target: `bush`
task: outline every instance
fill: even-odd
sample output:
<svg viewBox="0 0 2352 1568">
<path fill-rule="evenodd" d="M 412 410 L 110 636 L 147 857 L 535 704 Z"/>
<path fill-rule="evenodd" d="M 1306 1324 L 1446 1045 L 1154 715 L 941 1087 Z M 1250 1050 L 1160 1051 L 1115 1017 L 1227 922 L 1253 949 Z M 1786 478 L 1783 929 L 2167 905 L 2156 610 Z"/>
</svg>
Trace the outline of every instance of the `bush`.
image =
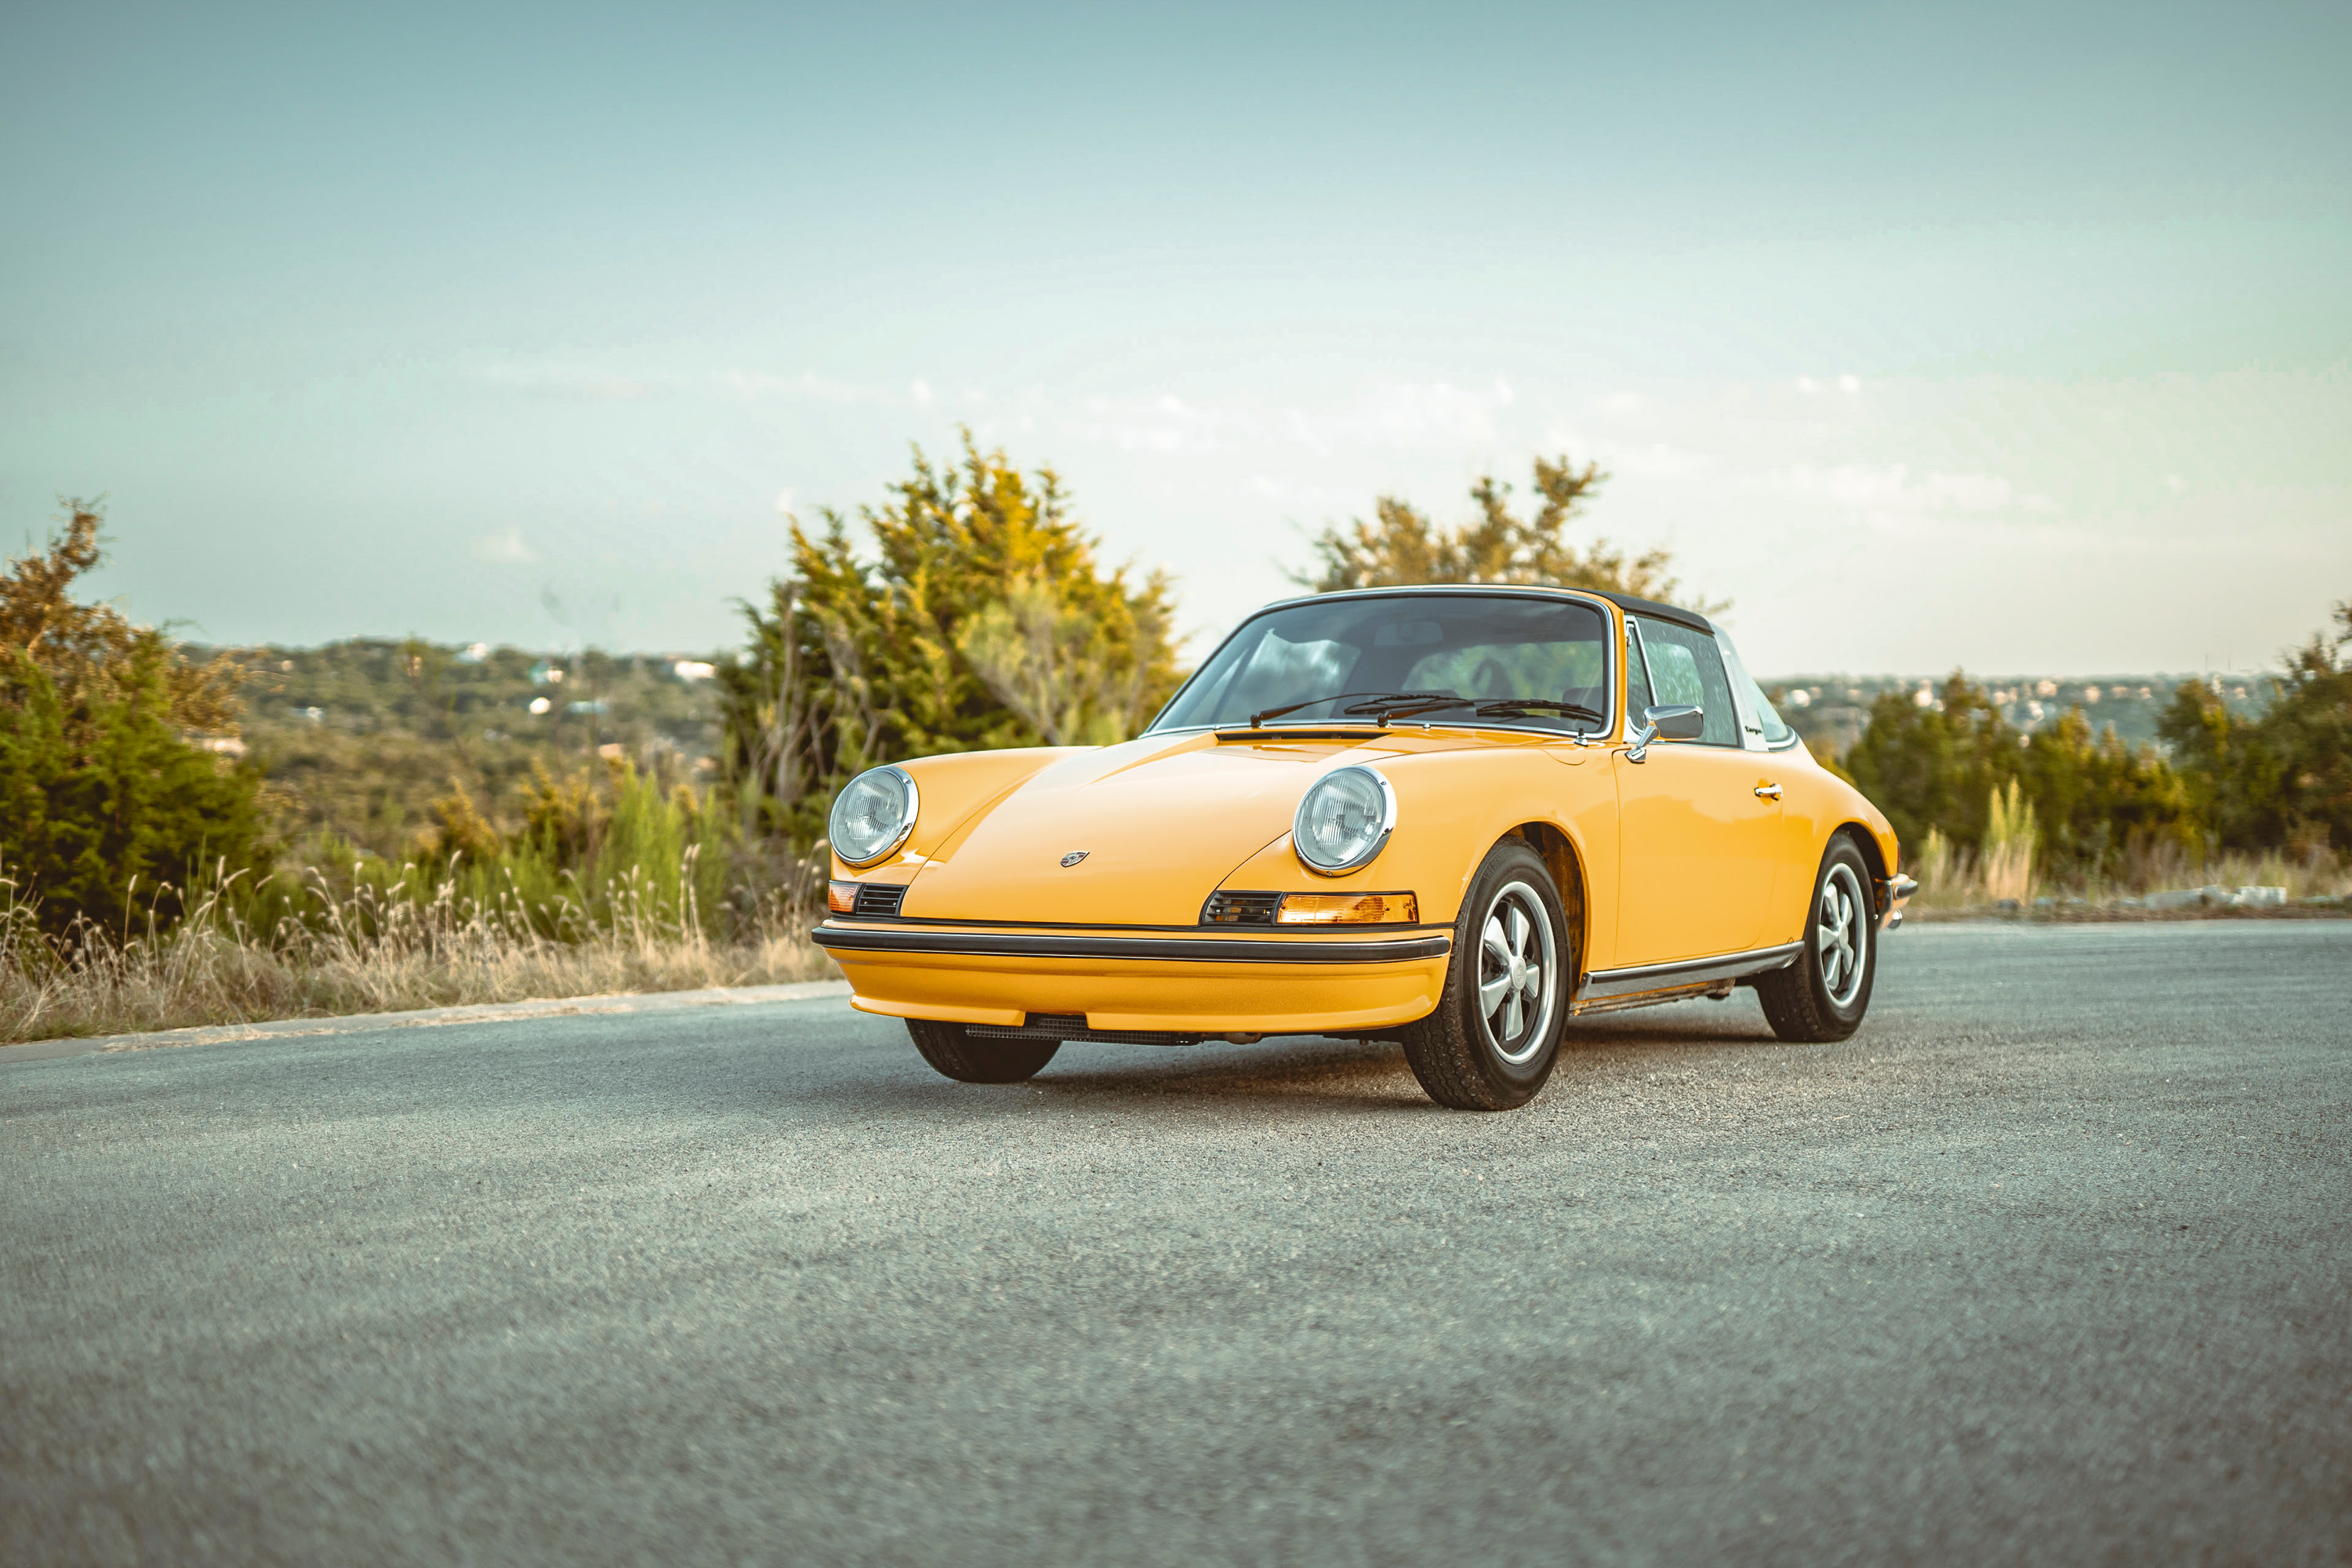
<svg viewBox="0 0 2352 1568">
<path fill-rule="evenodd" d="M 40 556 L 14 561 L 0 590 L 0 868 L 53 935 L 89 922 L 120 931 L 136 917 L 168 924 L 184 910 L 184 890 L 196 878 L 252 869 L 264 861 L 258 774 L 191 744 L 186 731 L 233 726 L 232 671 L 223 665 L 192 667 L 153 628 L 133 626 L 109 606 L 78 604 L 68 591 L 99 561 L 97 510 L 76 502 L 67 528 Z"/>
<path fill-rule="evenodd" d="M 2190 778 L 2196 804 L 2218 845 L 2226 849 L 2256 850 L 2283 847 L 2305 856 L 2335 847 L 2352 848 L 2352 668 L 2344 665 L 2344 655 L 2352 646 L 2352 600 L 2335 606 L 2336 633 L 2320 633 L 2287 656 L 2288 668 L 2265 712 L 2253 720 L 2239 719 L 2204 685 L 2190 683 L 2180 688 L 2159 729 Z"/>
<path fill-rule="evenodd" d="M 2027 736 L 2009 725 L 1980 687 L 1956 672 L 1928 703 L 1894 693 L 1878 699 L 1861 739 L 1832 764 L 1884 809 L 1917 864 L 1973 868 L 1972 877 L 2019 882 L 2018 860 L 2071 879 L 2116 878 L 2136 882 L 2181 874 L 2216 854 L 2275 855 L 2316 867 L 2328 861 L 2330 845 L 2352 845 L 2352 672 L 2342 660 L 2352 641 L 2352 601 L 2336 607 L 2338 629 L 2293 651 L 2268 708 L 2256 719 L 2239 718 L 2203 683 L 2184 683 L 2158 728 L 2172 755 L 2126 749 L 2111 730 L 2095 735 L 2081 709 L 2071 710 L 2048 729 Z"/>
<path fill-rule="evenodd" d="M 982 455 L 965 434 L 961 468 L 934 468 L 918 449 L 911 479 L 891 487 L 892 500 L 859 514 L 879 550 L 876 562 L 861 557 L 844 515 L 827 511 L 824 532 L 814 537 L 793 524 L 793 575 L 772 584 L 768 606 L 746 605 L 751 647 L 721 668 L 728 771 L 748 838 L 773 836 L 803 847 L 821 840 L 833 794 L 866 767 L 919 755 L 997 747 L 1111 742 L 1130 737 L 1178 685 L 1170 582 L 1160 573 L 1130 584 L 1123 569 L 1103 570 L 1050 468 L 1027 479 L 999 452 Z"/>
</svg>

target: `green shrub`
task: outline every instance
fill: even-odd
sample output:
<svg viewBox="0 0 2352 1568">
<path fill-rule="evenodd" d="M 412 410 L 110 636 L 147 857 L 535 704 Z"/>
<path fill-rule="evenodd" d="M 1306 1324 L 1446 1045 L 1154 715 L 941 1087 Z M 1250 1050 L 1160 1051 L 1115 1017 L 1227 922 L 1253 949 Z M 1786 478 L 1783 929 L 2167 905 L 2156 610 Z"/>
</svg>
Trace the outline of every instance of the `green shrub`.
<svg viewBox="0 0 2352 1568">
<path fill-rule="evenodd" d="M 109 605 L 77 603 L 69 590 L 100 558 L 97 509 L 69 502 L 70 520 L 42 554 L 11 561 L 0 588 L 0 869 L 52 935 L 90 923 L 119 933 L 134 921 L 167 925 L 181 914 L 195 880 L 252 870 L 265 859 L 257 773 L 189 742 L 190 730 L 219 731 L 234 726 L 233 669 L 222 664 L 192 666 L 154 628 L 134 626 Z"/>
<path fill-rule="evenodd" d="M 879 553 L 870 562 L 860 554 L 845 515 L 827 511 L 824 531 L 813 537 L 793 524 L 793 574 L 772 584 L 768 606 L 746 605 L 750 647 L 720 668 L 727 770 L 748 837 L 772 837 L 803 847 L 821 839 L 832 796 L 849 777 L 872 765 L 924 754 L 997 747 L 1108 742 L 1130 737 L 1178 685 L 1170 582 L 1160 573 L 1130 584 L 1123 569 L 1104 570 L 1051 469 L 1026 478 L 1000 453 L 981 454 L 965 433 L 962 465 L 937 469 L 917 450 L 912 478 L 890 487 L 892 500 L 859 514 Z"/>
</svg>

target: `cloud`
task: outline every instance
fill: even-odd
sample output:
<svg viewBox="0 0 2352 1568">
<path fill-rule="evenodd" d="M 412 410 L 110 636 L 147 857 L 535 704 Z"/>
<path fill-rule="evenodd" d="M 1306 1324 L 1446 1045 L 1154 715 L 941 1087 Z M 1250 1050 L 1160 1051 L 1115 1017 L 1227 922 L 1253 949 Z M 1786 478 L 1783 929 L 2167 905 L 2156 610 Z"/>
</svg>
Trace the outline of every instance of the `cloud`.
<svg viewBox="0 0 2352 1568">
<path fill-rule="evenodd" d="M 1872 511 L 1990 513 L 2015 508 L 2038 513 L 2054 510 L 2054 504 L 2043 496 L 2018 492 L 2007 479 L 1992 475 L 1931 472 L 1915 479 L 1906 465 L 1895 464 L 1881 469 L 1851 465 L 1822 468 L 1801 464 L 1777 471 L 1762 480 L 1763 488 L 1801 499 Z"/>
<path fill-rule="evenodd" d="M 1192 405 L 1171 393 L 1143 402 L 1094 397 L 1083 405 L 1083 417 L 1065 426 L 1082 438 L 1107 443 L 1125 451 L 1167 455 L 1213 451 L 1251 438 L 1254 422 L 1248 415 L 1217 411 Z"/>
<path fill-rule="evenodd" d="M 571 400 L 606 401 L 643 398 L 656 389 L 660 380 L 636 377 L 579 365 L 529 365 L 502 363 L 487 366 L 476 372 L 477 378 L 489 384 L 537 396 Z"/>
<path fill-rule="evenodd" d="M 1498 379 L 1481 392 L 1445 382 L 1380 382 L 1337 406 L 1311 408 L 1243 401 L 1223 406 L 1193 404 L 1169 393 L 1136 401 L 1094 397 L 1084 404 L 1083 417 L 1065 425 L 1070 434 L 1134 451 L 1190 454 L 1248 447 L 1303 447 L 1320 455 L 1347 447 L 1441 449 L 1490 445 L 1498 439 L 1497 415 L 1517 398 L 1509 384 Z"/>
<path fill-rule="evenodd" d="M 1317 484 L 1272 474 L 1256 473 L 1245 482 L 1246 493 L 1300 510 L 1323 512 L 1367 510 L 1369 492 L 1359 488 Z"/>
<path fill-rule="evenodd" d="M 713 393 L 747 401 L 790 398 L 848 405 L 929 404 L 935 396 L 928 382 L 918 378 L 905 394 L 884 386 L 835 380 L 808 370 L 789 376 L 767 371 L 733 368 L 688 374 L 637 374 L 583 365 L 499 363 L 474 372 L 476 378 L 491 385 L 538 396 L 592 401 L 638 399 L 660 395 L 707 395 Z M 965 395 L 975 400 L 983 395 L 975 389 Z"/>
<path fill-rule="evenodd" d="M 1710 473 L 1717 467 L 1714 456 L 1662 441 L 1633 445 L 1600 441 L 1584 449 L 1574 442 L 1553 441 L 1547 444 L 1550 449 L 1591 458 L 1613 476 L 1669 479 L 1690 479 Z"/>
<path fill-rule="evenodd" d="M 474 541 L 468 550 L 473 560 L 489 564 L 510 565 L 530 564 L 541 559 L 525 542 L 520 527 L 509 527 Z"/>
<path fill-rule="evenodd" d="M 779 396 L 808 398 L 837 404 L 882 403 L 895 400 L 884 388 L 831 380 L 806 370 L 794 376 L 783 376 L 766 372 L 738 370 L 720 371 L 709 378 L 709 385 L 746 400 L 759 400 Z"/>
</svg>

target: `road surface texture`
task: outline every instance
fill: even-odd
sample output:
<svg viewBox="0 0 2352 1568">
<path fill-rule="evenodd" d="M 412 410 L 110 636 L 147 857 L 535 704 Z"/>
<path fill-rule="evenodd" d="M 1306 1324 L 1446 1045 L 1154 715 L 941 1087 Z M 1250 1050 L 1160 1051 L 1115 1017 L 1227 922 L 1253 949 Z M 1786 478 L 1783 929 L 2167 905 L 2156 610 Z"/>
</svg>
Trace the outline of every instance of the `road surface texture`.
<svg viewBox="0 0 2352 1568">
<path fill-rule="evenodd" d="M 259 1040 L 0 1066 L 0 1562 L 46 1563 L 2346 1563 L 2352 1538 L 2352 922 L 1925 927 L 1891 938 L 1868 1026 L 1842 1046 L 1778 1045 L 1748 994 L 1578 1025 L 1548 1090 L 1518 1113 L 1454 1114 L 1423 1100 L 1395 1049 L 1320 1041 L 1176 1050 L 1073 1045 L 1030 1086 L 969 1088 L 932 1077 L 896 1026 L 829 1001 Z"/>
</svg>

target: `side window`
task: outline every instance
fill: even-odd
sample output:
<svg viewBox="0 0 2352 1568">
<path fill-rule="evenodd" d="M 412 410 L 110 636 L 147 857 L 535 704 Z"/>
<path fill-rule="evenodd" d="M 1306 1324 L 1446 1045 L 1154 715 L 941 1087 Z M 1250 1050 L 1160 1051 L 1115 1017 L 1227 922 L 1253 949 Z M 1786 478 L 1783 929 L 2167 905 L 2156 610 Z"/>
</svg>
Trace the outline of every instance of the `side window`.
<svg viewBox="0 0 2352 1568">
<path fill-rule="evenodd" d="M 1698 744 L 1740 747 L 1739 724 L 1726 668 L 1713 637 L 1671 623 L 1639 616 L 1638 623 L 1647 660 L 1652 702 L 1661 705 L 1689 704 L 1703 709 L 1704 727 Z"/>
<path fill-rule="evenodd" d="M 1626 618 L 1627 724 L 1629 730 L 1638 722 L 1644 710 L 1655 702 L 1642 641 L 1633 617 Z"/>
<path fill-rule="evenodd" d="M 1766 750 L 1782 750 L 1796 743 L 1797 733 L 1780 716 L 1746 667 L 1730 640 L 1718 633 L 1718 638 L 1730 676 L 1747 709 L 1742 720 L 1750 745 L 1760 744 Z"/>
</svg>

